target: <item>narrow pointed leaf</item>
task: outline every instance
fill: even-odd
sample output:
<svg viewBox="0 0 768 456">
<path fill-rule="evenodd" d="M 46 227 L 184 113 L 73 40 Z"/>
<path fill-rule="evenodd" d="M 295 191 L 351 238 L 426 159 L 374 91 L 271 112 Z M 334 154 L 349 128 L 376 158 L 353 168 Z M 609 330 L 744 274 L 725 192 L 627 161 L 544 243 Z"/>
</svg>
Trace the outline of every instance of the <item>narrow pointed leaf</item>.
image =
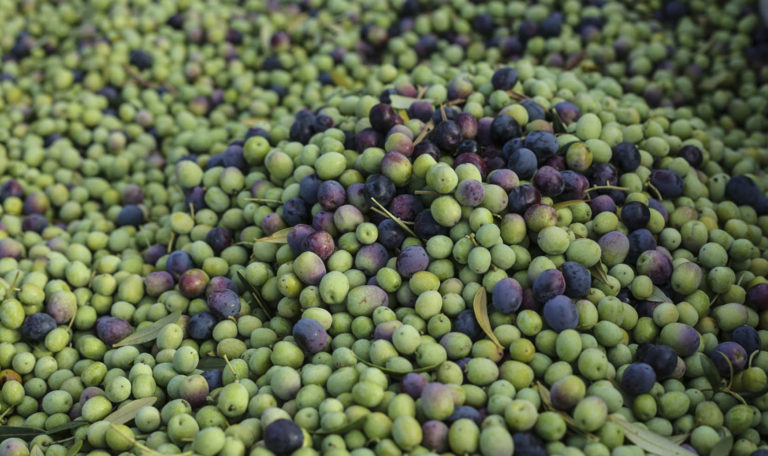
<svg viewBox="0 0 768 456">
<path fill-rule="evenodd" d="M 268 236 L 260 238 L 255 239 L 254 242 L 265 242 L 281 244 L 287 244 L 287 236 L 289 232 L 290 232 L 292 228 L 285 228 L 275 232 Z"/>
<path fill-rule="evenodd" d="M 503 349 L 503 347 L 493 332 L 490 322 L 487 305 L 487 294 L 484 287 L 480 287 L 474 296 L 473 305 L 474 314 L 479 326 L 490 340 L 498 347 Z"/>
<path fill-rule="evenodd" d="M 603 266 L 602 262 L 598 262 L 598 263 L 588 269 L 594 278 L 606 284 L 610 284 L 608 276 Z"/>
<path fill-rule="evenodd" d="M 11 437 L 15 437 L 24 440 L 31 440 L 35 437 L 40 435 L 48 433 L 42 429 L 30 427 L 8 426 L 0 426 L 0 441 Z"/>
<path fill-rule="evenodd" d="M 409 109 L 413 102 L 420 101 L 432 101 L 426 99 L 420 100 L 416 98 L 401 96 L 403 95 L 391 94 L 389 95 L 390 101 L 390 105 L 395 109 Z"/>
<path fill-rule="evenodd" d="M 176 311 L 151 324 L 140 329 L 113 345 L 115 348 L 128 345 L 137 345 L 153 341 L 158 337 L 160 330 L 169 324 L 177 323 L 181 315 L 181 311 Z"/>
<path fill-rule="evenodd" d="M 672 300 L 668 297 L 666 295 L 659 287 L 655 286 L 654 285 L 651 297 L 647 297 L 647 301 L 655 302 L 659 303 L 668 302 L 672 302 Z"/>
<path fill-rule="evenodd" d="M 66 456 L 74 456 L 79 452 L 83 445 L 83 440 L 81 439 L 77 439 L 66 453 Z"/>
<path fill-rule="evenodd" d="M 153 405 L 157 401 L 157 397 L 149 397 L 145 398 L 134 400 L 104 418 L 105 421 L 115 424 L 124 424 L 133 420 L 139 410 L 145 406 Z"/>
<path fill-rule="evenodd" d="M 568 131 L 567 130 L 561 120 L 560 117 L 555 108 L 551 108 L 551 113 L 553 118 L 553 122 L 554 132 L 557 133 L 565 133 Z"/>
<path fill-rule="evenodd" d="M 62 432 L 71 430 L 79 427 L 85 425 L 89 424 L 86 420 L 78 419 L 80 420 L 75 420 L 52 428 L 47 431 L 48 434 L 56 434 Z"/>
<path fill-rule="evenodd" d="M 690 432 L 687 432 L 687 433 L 675 435 L 670 437 L 670 440 L 676 444 L 681 445 L 690 437 Z"/>
<path fill-rule="evenodd" d="M 42 450 L 40 445 L 34 445 L 31 449 L 29 455 L 32 456 L 45 456 L 45 454 Z"/>
<path fill-rule="evenodd" d="M 562 209 L 576 204 L 583 203 L 586 201 L 584 200 L 567 200 L 569 201 L 564 201 L 556 203 L 553 207 L 557 210 Z"/>
<path fill-rule="evenodd" d="M 198 369 L 205 370 L 223 369 L 226 365 L 226 362 L 222 358 L 212 357 L 205 357 L 201 358 L 198 364 Z"/>
<path fill-rule="evenodd" d="M 734 439 L 732 435 L 729 435 L 719 441 L 712 449 L 709 454 L 709 456 L 729 456 L 733 447 L 734 443 Z"/>
<path fill-rule="evenodd" d="M 622 415 L 613 414 L 608 417 L 609 420 L 619 425 L 622 429 L 626 438 L 647 452 L 659 455 L 672 456 L 695 456 L 695 454 L 678 445 L 667 438 L 654 433 L 629 422 Z"/>
</svg>

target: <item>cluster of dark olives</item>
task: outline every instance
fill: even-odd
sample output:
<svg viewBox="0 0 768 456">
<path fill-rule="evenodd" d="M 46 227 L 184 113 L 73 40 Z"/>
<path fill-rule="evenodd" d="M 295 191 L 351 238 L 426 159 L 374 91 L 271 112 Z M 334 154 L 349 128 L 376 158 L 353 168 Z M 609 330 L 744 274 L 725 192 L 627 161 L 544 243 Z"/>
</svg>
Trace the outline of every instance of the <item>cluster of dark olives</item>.
<svg viewBox="0 0 768 456">
<path fill-rule="evenodd" d="M 768 26 L 761 21 L 758 2 L 558 0 L 521 1 L 351 0 L 262 1 L 0 0 L 0 403 L 0 456 L 317 456 L 481 455 L 486 456 L 768 456 Z"/>
</svg>

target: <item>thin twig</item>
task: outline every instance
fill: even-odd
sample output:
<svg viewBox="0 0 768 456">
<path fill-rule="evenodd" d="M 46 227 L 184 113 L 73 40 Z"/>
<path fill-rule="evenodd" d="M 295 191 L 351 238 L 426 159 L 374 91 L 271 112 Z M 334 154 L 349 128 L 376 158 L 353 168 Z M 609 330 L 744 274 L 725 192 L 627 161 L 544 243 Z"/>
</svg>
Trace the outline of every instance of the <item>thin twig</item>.
<svg viewBox="0 0 768 456">
<path fill-rule="evenodd" d="M 392 214 L 382 205 L 374 198 L 370 198 L 372 202 L 377 205 L 380 210 L 385 213 L 385 215 L 391 219 L 396 223 L 402 228 L 414 237 L 418 237 L 412 229 L 405 224 L 397 217 Z"/>
</svg>

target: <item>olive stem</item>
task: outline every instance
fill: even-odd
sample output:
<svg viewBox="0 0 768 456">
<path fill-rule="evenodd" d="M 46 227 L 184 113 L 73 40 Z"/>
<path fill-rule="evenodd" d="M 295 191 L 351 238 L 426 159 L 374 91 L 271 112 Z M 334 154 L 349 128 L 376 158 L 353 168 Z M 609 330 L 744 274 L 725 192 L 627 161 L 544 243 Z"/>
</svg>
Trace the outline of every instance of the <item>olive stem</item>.
<svg viewBox="0 0 768 456">
<path fill-rule="evenodd" d="M 237 373 L 234 369 L 229 360 L 226 354 L 223 357 L 229 369 L 233 374 L 236 382 L 239 381 L 239 377 Z"/>
<path fill-rule="evenodd" d="M 173 246 L 175 239 L 175 232 L 172 232 L 170 238 L 167 248 L 167 252 L 170 253 L 173 247 Z"/>
<path fill-rule="evenodd" d="M 273 199 L 259 198 L 243 198 L 244 201 L 250 201 L 263 203 L 270 204 L 281 204 L 284 203 L 280 200 Z"/>
<path fill-rule="evenodd" d="M 418 237 L 404 222 L 397 217 L 392 214 L 378 202 L 375 198 L 371 198 L 371 199 L 385 215 L 391 219 L 407 232 L 415 237 Z"/>
</svg>

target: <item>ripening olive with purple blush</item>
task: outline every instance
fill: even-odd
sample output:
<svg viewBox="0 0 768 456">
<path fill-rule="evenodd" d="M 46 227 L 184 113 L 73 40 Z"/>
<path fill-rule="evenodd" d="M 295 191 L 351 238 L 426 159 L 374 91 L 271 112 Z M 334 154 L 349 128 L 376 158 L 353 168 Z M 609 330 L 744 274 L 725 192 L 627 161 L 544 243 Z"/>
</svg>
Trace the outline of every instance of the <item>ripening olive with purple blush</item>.
<svg viewBox="0 0 768 456">
<path fill-rule="evenodd" d="M 147 294 L 151 297 L 156 297 L 164 292 L 173 288 L 174 284 L 174 280 L 171 274 L 166 271 L 153 271 L 144 278 L 144 283 Z"/>
<path fill-rule="evenodd" d="M 711 351 L 710 356 L 718 371 L 722 376 L 729 377 L 731 373 L 736 374 L 742 371 L 748 359 L 747 351 L 739 344 L 735 342 L 728 341 L 719 344 Z"/>
<path fill-rule="evenodd" d="M 149 264 L 154 266 L 160 258 L 167 254 L 167 247 L 159 244 L 153 244 L 143 251 L 143 256 L 145 263 Z"/>
<path fill-rule="evenodd" d="M 37 214 L 32 214 L 23 218 L 22 225 L 22 231 L 30 231 L 38 233 L 42 233 L 45 228 L 49 226 L 49 222 L 44 215 Z"/>
<path fill-rule="evenodd" d="M 114 344 L 131 334 L 132 329 L 129 323 L 121 318 L 108 316 L 101 316 L 96 323 L 96 331 L 97 335 L 105 344 L 110 345 Z"/>
<path fill-rule="evenodd" d="M 542 315 L 544 320 L 550 328 L 557 332 L 560 332 L 566 329 L 573 329 L 578 326 L 579 318 L 578 308 L 570 298 L 564 295 L 559 295 L 547 301 L 544 305 Z"/>
<path fill-rule="evenodd" d="M 196 340 L 206 340 L 211 338 L 213 330 L 218 321 L 212 313 L 204 311 L 190 317 L 186 327 L 188 336 Z"/>
<path fill-rule="evenodd" d="M 187 401 L 194 408 L 201 406 L 205 404 L 209 393 L 209 387 L 205 378 L 201 375 L 190 375 L 182 380 L 179 390 L 180 398 Z"/>
<path fill-rule="evenodd" d="M 166 269 L 176 280 L 180 277 L 182 273 L 194 267 L 194 263 L 190 255 L 186 251 L 180 250 L 175 250 L 168 255 L 166 262 Z"/>
<path fill-rule="evenodd" d="M 637 273 L 649 276 L 655 285 L 661 285 L 668 282 L 672 272 L 672 263 L 669 257 L 659 250 L 649 250 L 642 253 L 637 260 Z"/>
<path fill-rule="evenodd" d="M 127 184 L 123 189 L 121 193 L 121 197 L 123 204 L 138 204 L 142 202 L 144 198 L 144 194 L 140 186 L 133 184 Z"/>
<path fill-rule="evenodd" d="M 549 269 L 541 272 L 534 281 L 532 287 L 534 298 L 539 302 L 544 303 L 558 295 L 564 294 L 566 287 L 566 283 L 563 275 L 558 269 Z"/>
<path fill-rule="evenodd" d="M 39 191 L 35 191 L 28 194 L 24 200 L 23 206 L 23 210 L 25 214 L 45 214 L 50 205 L 48 198 L 43 192 Z"/>
<path fill-rule="evenodd" d="M 334 180 L 328 180 L 320 184 L 317 190 L 317 200 L 324 209 L 328 211 L 333 211 L 335 210 L 346 202 L 346 191 L 340 183 Z"/>
<path fill-rule="evenodd" d="M 316 254 L 310 251 L 306 251 L 301 254 L 294 260 L 293 267 L 294 272 L 299 279 L 303 282 L 310 285 L 317 285 L 325 274 L 326 272 L 326 268 L 322 259 Z"/>
<path fill-rule="evenodd" d="M 436 453 L 442 453 L 448 450 L 448 438 L 449 428 L 444 422 L 436 420 L 430 420 L 423 423 L 422 428 L 422 445 L 426 448 Z"/>
<path fill-rule="evenodd" d="M 616 204 L 610 196 L 606 195 L 600 195 L 588 201 L 591 210 L 594 218 L 594 216 L 603 212 L 607 212 L 616 213 L 617 209 Z"/>
<path fill-rule="evenodd" d="M 398 116 L 394 110 L 389 104 L 381 103 L 372 107 L 369 113 L 369 117 L 371 125 L 375 130 L 381 133 L 385 133 L 391 129 L 396 123 L 396 119 Z"/>
<path fill-rule="evenodd" d="M 221 227 L 212 227 L 206 235 L 206 242 L 212 249 L 216 255 L 220 254 L 223 250 L 232 244 L 232 236 L 227 228 Z"/>
<path fill-rule="evenodd" d="M 419 246 L 408 246 L 398 256 L 396 262 L 396 267 L 399 274 L 404 278 L 410 278 L 417 272 L 426 270 L 429 265 L 429 257 L 424 248 Z"/>
<path fill-rule="evenodd" d="M 14 239 L 7 237 L 0 240 L 0 258 L 12 258 L 17 260 L 21 259 L 25 252 L 24 246 L 20 243 Z"/>
<path fill-rule="evenodd" d="M 478 121 L 471 113 L 463 112 L 459 114 L 455 120 L 459 127 L 463 138 L 466 139 L 473 139 L 476 137 L 478 129 Z"/>
<path fill-rule="evenodd" d="M 327 231 L 318 231 L 309 235 L 306 240 L 306 250 L 314 253 L 324 260 L 331 256 L 335 249 L 335 243 L 333 237 Z"/>
<path fill-rule="evenodd" d="M 533 183 L 542 195 L 554 197 L 562 193 L 564 186 L 563 178 L 560 172 L 554 168 L 549 166 L 541 166 L 534 176 Z"/>
<path fill-rule="evenodd" d="M 511 190 L 519 185 L 519 179 L 516 173 L 510 169 L 502 168 L 491 172 L 487 179 L 488 183 L 500 186 L 507 192 L 510 192 Z"/>
<path fill-rule="evenodd" d="M 393 150 L 385 155 L 381 162 L 381 171 L 383 175 L 387 177 L 397 186 L 402 186 L 407 185 L 410 180 L 412 172 L 412 166 L 410 161 L 407 156 Z"/>
<path fill-rule="evenodd" d="M 749 288 L 747 291 L 745 299 L 745 305 L 757 310 L 768 310 L 768 284 L 764 283 L 759 283 Z"/>
<path fill-rule="evenodd" d="M 465 163 L 469 163 L 475 166 L 480 172 L 482 179 L 487 175 L 487 168 L 485 162 L 482 157 L 475 153 L 466 153 L 462 153 L 456 157 L 453 163 L 454 168 L 456 168 L 460 165 Z"/>
<path fill-rule="evenodd" d="M 513 213 L 522 214 L 526 212 L 531 206 L 541 203 L 541 195 L 538 189 L 532 185 L 526 184 L 513 188 L 508 195 L 508 210 Z"/>
<path fill-rule="evenodd" d="M 337 234 L 338 232 L 334 223 L 333 212 L 321 210 L 314 215 L 312 222 L 312 228 L 316 231 L 325 231 L 333 235 Z"/>
<path fill-rule="evenodd" d="M 404 325 L 403 323 L 397 320 L 389 320 L 391 321 L 382 322 L 376 325 L 373 336 L 375 340 L 383 339 L 391 342 L 393 338 L 393 335 L 396 329 Z"/>
<path fill-rule="evenodd" d="M 630 246 L 630 241 L 626 235 L 618 231 L 610 231 L 599 238 L 598 243 L 601 249 L 601 259 L 606 265 L 611 266 L 622 263 L 624 261 L 628 254 Z"/>
<path fill-rule="evenodd" d="M 0 201 L 4 201 L 6 199 L 10 197 L 22 198 L 24 193 L 23 188 L 17 180 L 13 179 L 9 179 L 0 186 Z"/>
<path fill-rule="evenodd" d="M 363 214 L 354 206 L 346 204 L 335 210 L 333 218 L 335 225 L 339 232 L 344 233 L 354 231 L 360 223 L 365 221 Z"/>
<path fill-rule="evenodd" d="M 460 182 L 455 191 L 454 196 L 459 203 L 464 206 L 476 207 L 482 203 L 485 196 L 485 188 L 482 183 L 471 179 L 467 179 Z"/>
<path fill-rule="evenodd" d="M 287 243 L 295 255 L 298 255 L 306 250 L 306 244 L 308 236 L 317 231 L 312 227 L 305 224 L 298 224 L 289 231 L 286 237 Z"/>
<path fill-rule="evenodd" d="M 183 273 L 179 278 L 179 290 L 186 298 L 194 298 L 202 295 L 204 292 L 209 282 L 209 277 L 202 269 L 193 268 Z"/>
<path fill-rule="evenodd" d="M 568 125 L 578 120 L 580 116 L 580 111 L 578 107 L 572 103 L 567 101 L 561 101 L 555 105 L 555 109 L 560 119 L 564 125 Z"/>
<path fill-rule="evenodd" d="M 414 145 L 411 137 L 409 137 L 407 133 L 396 131 L 390 133 L 385 142 L 384 149 L 391 154 L 393 152 L 398 153 L 405 157 L 410 157 L 414 150 Z M 400 127 L 405 128 L 409 134 L 410 130 L 403 126 L 395 126 L 393 129 Z"/>
<path fill-rule="evenodd" d="M 425 376 L 414 372 L 410 372 L 401 379 L 399 388 L 401 392 L 407 394 L 415 399 L 419 398 L 428 381 Z"/>
<path fill-rule="evenodd" d="M 564 188 L 559 199 L 566 200 L 571 200 L 584 199 L 586 190 L 589 186 L 589 180 L 581 174 L 571 170 L 565 170 L 560 172 L 563 178 Z"/>
<path fill-rule="evenodd" d="M 665 325 L 662 329 L 660 335 L 660 341 L 674 349 L 680 357 L 686 357 L 691 355 L 696 352 L 701 344 L 701 336 L 696 329 L 686 324 L 676 322 Z"/>
<path fill-rule="evenodd" d="M 221 319 L 237 316 L 240 312 L 241 308 L 241 304 L 239 295 L 233 291 L 228 289 L 212 292 L 207 298 L 207 303 L 213 314 Z"/>
<path fill-rule="evenodd" d="M 537 232 L 548 226 L 553 226 L 556 224 L 558 219 L 556 210 L 552 206 L 544 204 L 534 204 L 527 209 L 523 215 L 527 226 L 531 230 Z"/>
<path fill-rule="evenodd" d="M 404 194 L 400 194 L 394 197 L 388 208 L 389 211 L 398 218 L 404 221 L 413 221 L 418 213 L 423 210 L 423 205 L 420 199 L 413 195 L 405 193 Z"/>
<path fill-rule="evenodd" d="M 503 278 L 494 285 L 491 298 L 491 304 L 494 309 L 504 314 L 510 314 L 518 310 L 522 303 L 523 295 L 523 290 L 519 283 L 514 278 Z"/>
<path fill-rule="evenodd" d="M 216 276 L 211 278 L 205 290 L 206 298 L 212 293 L 221 290 L 228 289 L 238 294 L 238 288 L 236 284 L 230 279 L 226 277 L 222 276 Z"/>
<path fill-rule="evenodd" d="M 328 341 L 328 335 L 325 329 L 320 323 L 313 319 L 309 318 L 301 318 L 293 327 L 292 334 L 297 344 L 304 350 L 310 353 L 318 353 L 324 349 Z"/>
<path fill-rule="evenodd" d="M 57 324 L 68 324 L 72 319 L 77 311 L 77 299 L 73 292 L 63 290 L 55 291 L 47 300 L 46 307 L 46 312 L 51 315 Z"/>
<path fill-rule="evenodd" d="M 379 243 L 374 243 L 372 244 L 362 246 L 357 252 L 355 256 L 355 267 L 365 272 L 367 276 L 372 276 L 376 275 L 377 271 L 385 266 L 389 258 L 387 250 L 384 246 Z"/>
</svg>

